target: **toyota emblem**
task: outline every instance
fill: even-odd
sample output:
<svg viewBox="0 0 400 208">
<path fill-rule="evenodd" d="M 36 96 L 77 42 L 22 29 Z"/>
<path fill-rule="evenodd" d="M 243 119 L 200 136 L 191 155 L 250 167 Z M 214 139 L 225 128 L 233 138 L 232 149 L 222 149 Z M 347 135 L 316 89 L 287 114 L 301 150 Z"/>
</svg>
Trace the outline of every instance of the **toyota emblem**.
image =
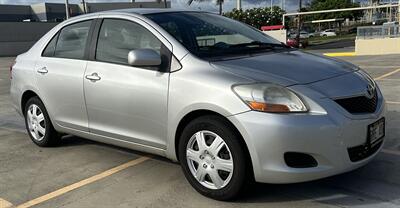
<svg viewBox="0 0 400 208">
<path fill-rule="evenodd" d="M 369 83 L 367 86 L 367 88 L 366 97 L 370 99 L 374 96 L 375 92 L 375 88 L 373 84 Z"/>
</svg>

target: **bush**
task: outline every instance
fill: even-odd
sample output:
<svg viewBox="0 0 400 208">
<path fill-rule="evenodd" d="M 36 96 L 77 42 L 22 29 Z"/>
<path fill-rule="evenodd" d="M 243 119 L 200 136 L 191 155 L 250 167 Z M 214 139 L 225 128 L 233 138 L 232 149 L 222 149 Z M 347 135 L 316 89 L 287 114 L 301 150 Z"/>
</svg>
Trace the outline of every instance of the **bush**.
<svg viewBox="0 0 400 208">
<path fill-rule="evenodd" d="M 262 8 L 255 8 L 244 10 L 240 10 L 234 9 L 230 12 L 224 13 L 224 16 L 243 22 L 259 29 L 263 26 L 274 25 L 281 25 L 282 23 L 282 16 L 285 12 L 280 7 L 274 6 L 272 10 L 268 7 Z"/>
</svg>

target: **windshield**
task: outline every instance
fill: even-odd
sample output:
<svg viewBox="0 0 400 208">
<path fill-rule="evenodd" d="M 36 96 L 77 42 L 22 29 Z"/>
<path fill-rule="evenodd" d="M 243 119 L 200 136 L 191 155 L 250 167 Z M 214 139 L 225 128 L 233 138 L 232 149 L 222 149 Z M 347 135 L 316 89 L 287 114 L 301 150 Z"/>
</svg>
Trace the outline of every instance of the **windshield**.
<svg viewBox="0 0 400 208">
<path fill-rule="evenodd" d="M 201 12 L 173 12 L 167 13 L 147 14 L 146 16 L 158 24 L 180 42 L 192 53 L 201 58 L 211 58 L 231 56 L 245 55 L 253 53 L 257 53 L 279 49 L 286 48 L 282 43 L 247 25 L 242 23 L 219 15 Z"/>
</svg>

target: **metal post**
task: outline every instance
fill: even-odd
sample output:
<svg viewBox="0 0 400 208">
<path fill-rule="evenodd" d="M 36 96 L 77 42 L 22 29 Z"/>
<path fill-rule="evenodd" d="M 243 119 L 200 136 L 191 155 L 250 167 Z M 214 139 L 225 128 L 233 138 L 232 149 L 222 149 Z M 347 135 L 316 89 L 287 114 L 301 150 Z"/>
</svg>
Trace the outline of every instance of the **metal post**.
<svg viewBox="0 0 400 208">
<path fill-rule="evenodd" d="M 392 20 L 392 7 L 389 7 L 389 22 L 393 21 Z M 390 5 L 392 5 L 392 0 L 390 0 Z"/>
<path fill-rule="evenodd" d="M 273 0 L 270 0 L 270 9 L 272 14 L 273 9 L 272 8 L 273 4 Z"/>
<path fill-rule="evenodd" d="M 83 11 L 85 15 L 87 12 L 86 4 L 85 0 L 82 0 Z"/>
<path fill-rule="evenodd" d="M 237 0 L 236 2 L 236 6 L 237 10 L 240 10 L 242 5 L 241 4 L 241 0 Z"/>
<path fill-rule="evenodd" d="M 297 32 L 296 39 L 298 44 L 300 44 L 300 39 L 301 23 L 301 14 L 299 14 L 298 17 L 297 28 Z M 301 12 L 302 2 L 302 0 L 299 0 L 299 12 Z"/>
<path fill-rule="evenodd" d="M 69 19 L 70 18 L 69 9 L 69 4 L 68 0 L 65 0 L 65 4 L 66 14 L 66 19 Z"/>
</svg>

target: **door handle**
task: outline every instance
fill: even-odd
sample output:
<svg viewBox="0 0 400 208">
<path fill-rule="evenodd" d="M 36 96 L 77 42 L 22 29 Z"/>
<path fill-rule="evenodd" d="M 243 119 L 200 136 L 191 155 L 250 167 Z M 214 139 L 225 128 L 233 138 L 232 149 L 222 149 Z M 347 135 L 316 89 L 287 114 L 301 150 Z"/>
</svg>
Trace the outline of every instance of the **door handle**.
<svg viewBox="0 0 400 208">
<path fill-rule="evenodd" d="M 49 72 L 48 71 L 46 67 L 43 67 L 37 70 L 37 72 L 41 74 L 45 74 Z"/>
<path fill-rule="evenodd" d="M 100 80 L 101 78 L 97 73 L 93 73 L 90 75 L 86 75 L 85 78 L 91 81 L 95 82 Z"/>
</svg>

